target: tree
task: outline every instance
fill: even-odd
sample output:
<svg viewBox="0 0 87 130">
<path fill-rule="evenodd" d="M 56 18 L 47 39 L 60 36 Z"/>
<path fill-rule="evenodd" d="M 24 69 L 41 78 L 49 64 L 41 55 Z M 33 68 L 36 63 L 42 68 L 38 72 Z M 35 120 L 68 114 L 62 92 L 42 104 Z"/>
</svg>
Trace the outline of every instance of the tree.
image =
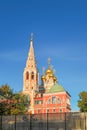
<svg viewBox="0 0 87 130">
<path fill-rule="evenodd" d="M 14 102 L 12 105 L 11 110 L 11 114 L 23 114 L 27 112 L 29 107 L 29 102 L 27 96 L 20 92 L 18 93 L 16 93 L 14 94 L 12 99 Z"/>
<path fill-rule="evenodd" d="M 16 93 L 14 93 L 11 89 L 9 85 L 2 85 L 0 88 L 0 96 L 1 94 L 0 103 L 0 115 L 1 115 L 5 114 L 3 115 L 12 114 L 10 115 L 15 114 L 25 114 L 23 113 L 27 112 L 29 105 L 29 101 L 27 97 L 27 96 L 20 92 Z"/>
<path fill-rule="evenodd" d="M 4 98 L 8 99 L 12 99 L 11 98 L 13 94 L 13 91 L 11 90 L 9 85 L 5 84 L 7 85 L 2 85 L 0 88 L 0 93 L 3 97 L 4 95 Z"/>
<path fill-rule="evenodd" d="M 81 112 L 87 112 L 87 92 L 84 91 L 79 94 L 78 107 L 79 107 Z"/>
<path fill-rule="evenodd" d="M 9 114 L 10 112 L 9 106 L 10 102 L 10 98 L 11 99 L 13 94 L 12 90 L 11 90 L 9 85 L 5 84 L 7 85 L 2 85 L 0 88 L 0 97 L 1 95 L 0 102 L 0 115 L 5 114 Z"/>
</svg>

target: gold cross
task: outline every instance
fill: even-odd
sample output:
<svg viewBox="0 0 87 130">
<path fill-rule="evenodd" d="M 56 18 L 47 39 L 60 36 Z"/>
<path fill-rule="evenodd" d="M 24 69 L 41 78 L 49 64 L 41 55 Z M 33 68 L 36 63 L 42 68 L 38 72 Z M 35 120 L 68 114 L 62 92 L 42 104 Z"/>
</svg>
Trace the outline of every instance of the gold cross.
<svg viewBox="0 0 87 130">
<path fill-rule="evenodd" d="M 48 66 L 50 66 L 51 59 L 49 57 L 48 60 Z"/>
</svg>

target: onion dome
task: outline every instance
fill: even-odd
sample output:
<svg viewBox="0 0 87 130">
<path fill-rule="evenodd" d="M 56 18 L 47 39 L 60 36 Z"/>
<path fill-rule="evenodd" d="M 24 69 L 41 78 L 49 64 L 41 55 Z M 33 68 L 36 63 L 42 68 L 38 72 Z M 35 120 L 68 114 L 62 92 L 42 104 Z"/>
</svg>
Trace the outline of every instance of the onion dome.
<svg viewBox="0 0 87 130">
<path fill-rule="evenodd" d="M 51 69 L 49 68 L 46 70 L 46 74 L 50 74 L 51 73 L 52 74 L 53 73 Z"/>
<path fill-rule="evenodd" d="M 47 79 L 46 78 L 43 74 L 41 78 L 43 79 Z"/>
<path fill-rule="evenodd" d="M 54 75 L 52 74 L 50 74 L 49 77 L 54 77 Z"/>
<path fill-rule="evenodd" d="M 58 78 L 54 77 L 54 81 L 57 81 L 57 79 Z"/>
</svg>

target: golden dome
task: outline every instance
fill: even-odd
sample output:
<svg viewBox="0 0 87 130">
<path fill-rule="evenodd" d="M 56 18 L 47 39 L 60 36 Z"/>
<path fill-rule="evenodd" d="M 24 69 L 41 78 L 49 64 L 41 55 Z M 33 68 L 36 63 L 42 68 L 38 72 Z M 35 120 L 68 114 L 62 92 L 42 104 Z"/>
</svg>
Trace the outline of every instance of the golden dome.
<svg viewBox="0 0 87 130">
<path fill-rule="evenodd" d="M 51 69 L 49 67 L 46 71 L 46 74 L 52 73 L 51 74 L 53 73 Z"/>
<path fill-rule="evenodd" d="M 48 75 L 51 77 L 54 77 L 54 75 L 52 74 Z"/>
<path fill-rule="evenodd" d="M 56 77 L 54 77 L 54 81 L 57 81 Z"/>
<path fill-rule="evenodd" d="M 41 78 L 44 79 L 46 78 L 43 74 Z"/>
</svg>

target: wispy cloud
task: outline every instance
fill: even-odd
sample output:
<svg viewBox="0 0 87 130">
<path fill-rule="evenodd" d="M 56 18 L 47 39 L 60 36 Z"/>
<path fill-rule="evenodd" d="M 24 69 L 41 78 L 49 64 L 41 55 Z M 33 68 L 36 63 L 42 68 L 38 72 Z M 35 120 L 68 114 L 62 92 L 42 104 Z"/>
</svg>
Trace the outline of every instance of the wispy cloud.
<svg viewBox="0 0 87 130">
<path fill-rule="evenodd" d="M 74 45 L 75 46 L 71 45 L 72 46 L 68 45 L 63 45 L 63 47 L 61 43 L 59 47 L 58 45 L 56 46 L 52 46 L 54 45 L 49 46 L 49 44 L 44 46 L 43 46 L 36 49 L 35 47 L 35 54 L 36 58 L 40 57 L 40 59 L 44 57 L 52 57 L 57 58 L 63 60 L 70 61 L 74 62 L 72 61 L 87 61 L 87 52 L 86 47 L 82 47 L 84 48 Z M 16 61 L 14 62 L 18 61 L 22 61 L 26 60 L 28 53 L 29 50 L 26 50 L 26 48 L 23 48 L 19 50 L 17 48 L 16 50 L 4 51 L 0 52 L 0 60 L 1 60 Z"/>
<path fill-rule="evenodd" d="M 87 51 L 85 47 L 83 48 L 82 48 L 78 46 L 72 46 L 74 45 L 70 46 L 61 46 L 57 47 L 59 46 L 55 47 L 57 46 L 52 46 L 44 48 L 36 53 L 39 53 L 37 54 L 43 57 L 48 56 L 56 57 L 60 59 L 71 61 L 87 61 Z"/>
<path fill-rule="evenodd" d="M 5 60 L 10 61 L 15 61 L 13 62 L 25 60 L 25 51 L 23 50 L 9 50 L 11 51 L 7 51 L 3 52 L 4 51 L 0 52 L 0 60 L 4 60 L 7 61 Z"/>
</svg>

